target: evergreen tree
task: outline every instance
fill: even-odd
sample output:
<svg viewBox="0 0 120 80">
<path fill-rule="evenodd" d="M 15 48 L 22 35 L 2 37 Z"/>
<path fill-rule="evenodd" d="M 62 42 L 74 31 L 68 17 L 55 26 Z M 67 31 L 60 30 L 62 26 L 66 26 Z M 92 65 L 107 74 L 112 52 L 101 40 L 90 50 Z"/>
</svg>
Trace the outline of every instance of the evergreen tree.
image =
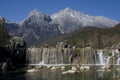
<svg viewBox="0 0 120 80">
<path fill-rule="evenodd" d="M 0 22 L 0 46 L 2 46 L 8 43 L 8 42 L 10 38 L 9 34 L 8 33 L 5 29 L 5 27 L 6 23 L 7 25 L 6 20 L 4 17 Z"/>
</svg>

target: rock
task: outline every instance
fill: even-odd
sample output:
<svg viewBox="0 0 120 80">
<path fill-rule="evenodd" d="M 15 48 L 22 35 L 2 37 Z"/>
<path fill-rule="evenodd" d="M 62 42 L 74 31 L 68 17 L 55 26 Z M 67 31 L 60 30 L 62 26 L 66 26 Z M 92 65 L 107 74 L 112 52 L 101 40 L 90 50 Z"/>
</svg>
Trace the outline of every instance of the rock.
<svg viewBox="0 0 120 80">
<path fill-rule="evenodd" d="M 60 49 L 65 48 L 70 48 L 70 45 L 65 42 L 58 42 L 56 46 L 56 48 L 62 48 Z"/>
<path fill-rule="evenodd" d="M 81 65 L 80 70 L 90 70 L 90 66 L 82 66 Z"/>
<path fill-rule="evenodd" d="M 67 71 L 63 72 L 61 73 L 63 74 L 67 74 Z"/>
<path fill-rule="evenodd" d="M 5 61 L 2 65 L 2 70 L 3 72 L 7 71 L 7 63 Z"/>
<path fill-rule="evenodd" d="M 108 64 L 106 64 L 102 66 L 102 69 L 109 69 L 110 67 L 110 65 Z"/>
<path fill-rule="evenodd" d="M 79 72 L 80 71 L 74 70 L 70 70 L 62 72 L 62 74 L 69 74 L 67 73 L 72 74 Z"/>
<path fill-rule="evenodd" d="M 38 72 L 40 70 L 36 69 L 30 69 L 25 72 Z"/>
<path fill-rule="evenodd" d="M 34 68 L 39 69 L 43 67 L 39 65 Z"/>
<path fill-rule="evenodd" d="M 67 70 L 69 71 L 62 72 L 62 74 L 67 74 L 68 73 L 73 74 L 77 72 L 78 71 L 71 70 Z"/>
<path fill-rule="evenodd" d="M 72 66 L 72 69 L 67 71 L 62 72 L 62 74 L 69 74 L 67 73 L 73 74 L 80 71 L 77 71 L 77 68 L 74 66 Z"/>
<path fill-rule="evenodd" d="M 74 66 L 73 65 L 71 70 L 76 71 L 78 69 Z"/>
<path fill-rule="evenodd" d="M 25 47 L 26 46 L 24 41 L 22 37 L 13 37 L 10 41 L 12 47 L 15 47 L 13 48 L 18 49 L 18 47 Z"/>
<path fill-rule="evenodd" d="M 63 66 L 62 65 L 61 70 L 65 70 L 65 66 Z"/>
<path fill-rule="evenodd" d="M 51 68 L 53 66 L 48 65 L 47 68 Z"/>
<path fill-rule="evenodd" d="M 56 70 L 58 68 L 54 66 L 50 69 L 52 70 Z"/>
<path fill-rule="evenodd" d="M 103 68 L 105 69 L 101 68 L 103 69 L 99 69 L 96 71 L 101 71 L 102 72 L 106 71 L 110 71 L 112 70 L 108 69 Z"/>
<path fill-rule="evenodd" d="M 119 49 L 116 49 L 115 52 L 119 54 L 120 53 Z"/>
</svg>

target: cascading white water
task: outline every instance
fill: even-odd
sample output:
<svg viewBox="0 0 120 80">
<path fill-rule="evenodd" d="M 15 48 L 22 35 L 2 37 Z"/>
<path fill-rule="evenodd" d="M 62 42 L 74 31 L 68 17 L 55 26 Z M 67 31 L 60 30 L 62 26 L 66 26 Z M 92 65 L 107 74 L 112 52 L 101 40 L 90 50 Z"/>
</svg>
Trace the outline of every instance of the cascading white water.
<svg viewBox="0 0 120 80">
<path fill-rule="evenodd" d="M 44 60 L 40 62 L 39 65 L 44 65 L 44 63 L 45 65 Z"/>
<path fill-rule="evenodd" d="M 100 50 L 97 52 L 98 56 L 98 61 L 100 61 L 96 64 L 104 65 L 104 61 L 103 52 L 104 51 Z"/>
<path fill-rule="evenodd" d="M 52 65 L 67 64 L 72 64 L 72 61 L 74 64 L 74 54 L 73 56 L 74 51 L 71 50 L 73 49 L 65 48 L 61 49 L 53 48 L 30 48 L 27 50 L 26 59 L 26 64 L 32 64 L 45 65 L 50 64 L 50 65 L 54 64 Z M 90 50 L 88 48 L 83 51 L 83 55 L 81 56 L 81 60 L 84 60 L 80 62 L 82 63 L 80 64 L 84 64 L 86 65 L 90 64 L 101 65 L 110 64 L 110 60 L 112 56 L 113 58 L 115 54 L 114 51 L 115 50 L 102 51 L 104 50 L 98 50 L 94 52 Z M 120 59 L 118 59 L 116 63 L 119 64 L 120 64 L 120 60 L 119 62 Z M 110 54 L 111 52 L 112 54 L 112 55 Z M 75 61 L 77 59 L 76 57 Z M 80 60 L 76 61 L 77 62 Z"/>
<path fill-rule="evenodd" d="M 95 59 L 96 61 L 95 62 L 96 62 L 96 64 L 98 64 L 98 65 L 105 65 L 105 64 L 110 64 L 110 58 L 113 57 L 115 55 L 114 50 L 109 50 L 109 51 L 107 51 L 107 54 L 108 56 L 106 56 L 102 54 L 106 54 L 106 53 L 103 52 L 103 50 L 99 50 L 97 51 L 97 55 L 95 56 Z M 108 54 L 111 53 L 113 54 L 110 56 Z M 105 51 L 106 52 L 106 51 Z"/>
<path fill-rule="evenodd" d="M 119 65 L 120 65 L 120 56 L 117 60 L 116 64 Z"/>
<path fill-rule="evenodd" d="M 42 65 L 52 65 L 67 64 L 71 64 L 68 62 L 72 62 L 73 61 L 69 61 L 69 57 L 71 56 L 71 49 L 63 48 L 64 49 L 50 48 L 28 48 L 26 55 L 26 64 L 29 65 L 34 65 L 32 64 L 37 65 L 35 64 Z"/>
</svg>

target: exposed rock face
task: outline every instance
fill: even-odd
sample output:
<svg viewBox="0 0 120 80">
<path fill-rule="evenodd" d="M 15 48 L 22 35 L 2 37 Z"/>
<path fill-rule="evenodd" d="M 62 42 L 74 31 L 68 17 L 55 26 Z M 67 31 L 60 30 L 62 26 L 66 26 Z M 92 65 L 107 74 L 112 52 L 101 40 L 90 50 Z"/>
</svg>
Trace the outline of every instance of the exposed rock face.
<svg viewBox="0 0 120 80">
<path fill-rule="evenodd" d="M 51 22 L 53 20 L 50 18 L 51 17 L 47 15 L 42 13 L 37 10 L 33 10 L 30 14 L 23 22 L 21 27 L 18 32 L 18 36 L 19 36 L 23 37 L 28 44 L 30 44 L 34 43 L 34 44 L 38 42 L 42 42 L 40 43 L 47 41 L 47 39 L 50 39 L 48 38 L 53 37 L 60 34 L 60 31 L 58 29 L 57 24 L 55 24 Z"/>
<path fill-rule="evenodd" d="M 38 64 L 42 65 L 47 64 L 53 65 L 51 64 L 81 64 L 96 65 L 104 65 L 115 64 L 119 65 L 120 63 L 120 58 L 119 54 L 114 51 L 116 50 L 105 50 L 107 51 L 103 50 L 105 51 L 101 50 L 93 50 L 92 48 L 88 47 L 81 49 L 78 54 L 78 51 L 75 51 L 78 49 L 66 48 L 28 48 L 26 55 L 26 60 L 27 64 Z"/>
<path fill-rule="evenodd" d="M 90 16 L 81 12 L 73 10 L 69 8 L 65 8 L 67 9 L 62 10 L 55 14 L 51 16 L 44 14 L 37 10 L 33 10 L 26 19 L 22 20 L 24 21 L 20 23 L 10 23 L 9 24 L 6 19 L 5 22 L 8 23 L 6 28 L 11 36 L 16 36 L 23 37 L 27 44 L 31 46 L 32 45 L 41 44 L 52 43 L 52 41 L 56 40 L 57 42 L 56 36 L 59 37 L 59 35 L 69 33 L 78 29 L 78 28 L 82 28 L 88 26 L 98 27 L 102 28 L 107 27 L 111 27 L 117 24 L 118 24 L 118 22 L 101 16 Z M 0 23 L 4 21 L 4 17 L 0 17 Z"/>
<path fill-rule="evenodd" d="M 21 25 L 20 23 L 8 23 L 5 28 L 6 28 L 6 29 L 9 33 L 9 35 L 13 36 L 17 36 L 15 35 L 17 34 L 19 29 L 20 29 Z"/>
<path fill-rule="evenodd" d="M 94 51 L 90 48 L 92 47 L 87 47 L 83 49 L 82 50 L 82 54 L 81 59 L 82 57 L 81 61 L 82 59 L 82 64 L 95 64 L 94 53 Z"/>
<path fill-rule="evenodd" d="M 4 62 L 2 65 L 2 70 L 3 72 L 7 71 L 7 63 Z"/>
<path fill-rule="evenodd" d="M 17 64 L 25 64 L 26 54 L 26 44 L 23 39 L 24 38 L 18 37 L 13 37 L 10 42 L 10 53 L 9 54 L 11 55 L 13 63 L 16 65 Z"/>
<path fill-rule="evenodd" d="M 27 59 L 27 64 L 72 64 L 70 63 L 74 61 L 70 61 L 75 59 L 70 59 L 72 54 L 71 49 L 65 48 L 61 49 L 51 48 L 28 48 L 27 52 L 26 61 Z"/>
<path fill-rule="evenodd" d="M 14 67 L 16 67 L 16 65 L 21 64 L 25 64 L 26 60 L 26 46 L 24 41 L 23 38 L 18 37 L 14 37 L 10 40 L 9 44 L 3 45 L 5 46 L 0 46 L 0 70 L 5 71 L 10 69 L 10 70 Z"/>
<path fill-rule="evenodd" d="M 70 45 L 64 42 L 58 42 L 56 46 L 56 48 L 70 48 Z"/>
<path fill-rule="evenodd" d="M 120 43 L 117 44 L 112 46 L 111 48 L 116 50 L 112 53 L 115 53 L 110 61 L 110 63 L 115 64 L 116 64 L 120 65 Z"/>
</svg>

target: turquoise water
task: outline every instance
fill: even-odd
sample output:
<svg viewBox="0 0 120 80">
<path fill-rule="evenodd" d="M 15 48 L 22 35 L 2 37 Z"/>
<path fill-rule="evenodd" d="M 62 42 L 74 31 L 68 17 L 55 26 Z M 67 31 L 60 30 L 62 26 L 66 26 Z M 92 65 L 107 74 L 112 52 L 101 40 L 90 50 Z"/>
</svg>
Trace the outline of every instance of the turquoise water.
<svg viewBox="0 0 120 80">
<path fill-rule="evenodd" d="M 113 69 L 110 70 L 112 71 L 106 70 L 107 71 L 102 71 L 97 68 L 92 68 L 91 70 L 85 71 L 80 71 L 79 73 L 71 74 L 62 74 L 62 71 L 60 70 L 55 70 L 45 69 L 41 69 L 40 72 L 36 72 L 32 73 L 33 72 L 29 73 L 23 73 L 17 72 L 11 73 L 13 72 L 9 73 L 1 73 L 0 76 L 0 80 L 120 80 L 120 71 L 117 71 Z"/>
</svg>

